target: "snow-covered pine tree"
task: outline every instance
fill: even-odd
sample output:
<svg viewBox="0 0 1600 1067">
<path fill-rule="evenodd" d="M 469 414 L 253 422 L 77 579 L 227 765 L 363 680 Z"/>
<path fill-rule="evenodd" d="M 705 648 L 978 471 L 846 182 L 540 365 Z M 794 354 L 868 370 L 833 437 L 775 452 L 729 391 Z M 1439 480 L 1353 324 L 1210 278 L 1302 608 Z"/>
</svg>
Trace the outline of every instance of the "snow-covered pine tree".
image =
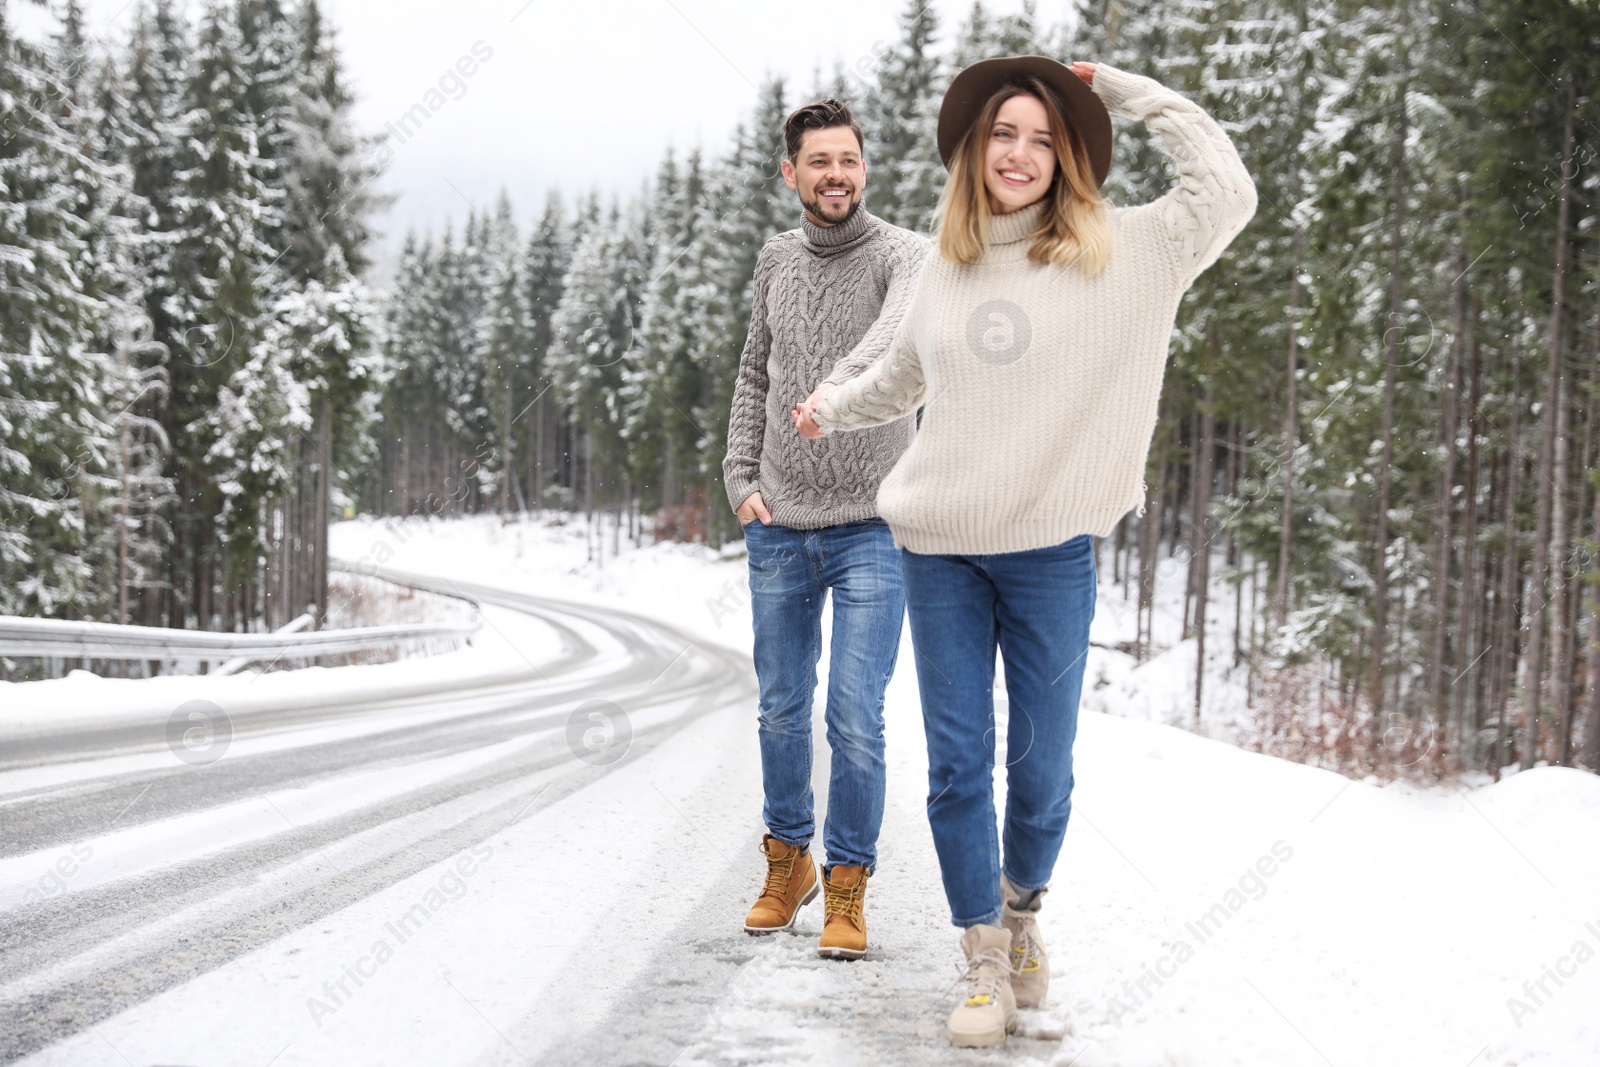
<svg viewBox="0 0 1600 1067">
<path fill-rule="evenodd" d="M 479 501 L 472 442 L 487 442 L 487 417 L 477 325 L 483 312 L 486 282 L 479 219 L 475 209 L 469 216 L 459 241 L 448 223 L 433 262 L 433 287 L 424 297 L 432 323 L 435 350 L 432 368 L 442 403 L 429 417 L 438 425 L 429 460 L 429 490 L 448 502 L 448 510 L 475 510 Z"/>
<path fill-rule="evenodd" d="M 434 252 L 430 238 L 419 241 L 414 231 L 406 232 L 395 276 L 387 301 L 382 353 L 385 385 L 381 407 L 379 494 L 373 502 L 382 514 L 410 515 L 426 509 L 428 492 L 428 462 L 431 421 L 442 408 L 443 396 L 438 387 L 436 328 L 430 297 L 435 280 Z"/>
<path fill-rule="evenodd" d="M 1020 10 L 1002 15 L 996 21 L 997 42 L 1002 54 L 1008 55 L 1031 54 L 1049 54 L 1049 41 L 1055 34 L 1038 20 L 1038 0 L 1023 0 Z"/>
<path fill-rule="evenodd" d="M 696 450 L 706 490 L 708 531 L 715 544 L 734 530 L 721 488 L 721 464 L 726 446 L 727 421 L 736 374 L 749 323 L 754 269 L 761 248 L 772 235 L 797 225 L 800 209 L 794 194 L 783 184 L 779 167 L 784 154 L 782 124 L 787 115 L 782 81 L 772 80 L 763 85 L 755 112 L 735 132 L 733 144 L 708 181 L 704 212 L 696 223 L 685 269 L 693 284 L 686 294 L 693 311 L 686 321 L 691 343 L 690 353 L 704 386 L 692 414 L 699 437 Z"/>
<path fill-rule="evenodd" d="M 659 491 L 655 499 L 661 506 L 678 506 L 687 502 L 685 474 L 696 470 L 698 435 L 691 414 L 703 389 L 701 370 L 692 357 L 692 298 L 697 282 L 696 231 L 705 216 L 706 186 L 699 149 L 692 151 L 681 171 L 669 152 L 658 176 L 654 212 L 659 232 L 639 330 L 640 372 L 629 384 L 630 425 L 636 438 L 649 441 L 648 452 L 659 461 Z"/>
<path fill-rule="evenodd" d="M 1516 576 L 1505 588 L 1505 617 L 1484 642 L 1496 681 L 1493 769 L 1510 762 L 1513 743 L 1524 770 L 1541 759 L 1570 764 L 1574 750 L 1575 630 L 1571 612 L 1587 593 L 1575 541 L 1586 494 L 1596 489 L 1594 448 L 1600 316 L 1595 299 L 1595 238 L 1600 222 L 1594 175 L 1600 143 L 1600 16 L 1594 5 L 1540 0 L 1514 4 L 1498 0 L 1482 5 L 1481 21 L 1449 20 L 1454 56 L 1474 87 L 1471 143 L 1483 146 L 1472 158 L 1470 211 L 1483 253 L 1468 275 L 1482 292 L 1483 335 L 1491 370 L 1480 425 L 1489 426 L 1497 465 L 1509 467 L 1509 484 L 1494 495 L 1519 498 L 1506 529 L 1498 530 L 1502 572 Z M 1600 686 L 1592 675 L 1586 683 L 1591 752 L 1600 756 Z M 1589 607 L 1587 642 L 1595 642 L 1600 619 Z M 1600 670 L 1600 651 L 1588 663 Z"/>
<path fill-rule="evenodd" d="M 542 215 L 533 228 L 524 257 L 529 319 L 529 358 L 525 373 L 533 395 L 528 402 L 534 405 L 523 420 L 528 438 L 527 500 L 535 510 L 543 510 L 546 490 L 563 479 L 561 458 L 557 444 L 561 409 L 552 397 L 552 382 L 546 362 L 553 340 L 551 320 L 560 302 L 573 248 L 571 233 L 560 192 L 551 189 Z"/>
<path fill-rule="evenodd" d="M 182 163 L 186 72 L 190 57 L 186 26 L 171 0 L 157 0 L 137 7 L 126 55 L 121 95 L 126 108 L 109 116 L 114 120 L 120 115 L 121 153 L 131 173 L 132 191 L 140 202 L 140 236 L 133 253 L 151 340 L 163 347 L 171 358 L 170 343 L 175 336 L 174 299 L 177 293 L 172 255 L 178 224 L 175 202 L 180 192 L 178 174 Z M 182 614 L 171 609 L 173 575 L 168 573 L 158 616 L 181 626 Z M 143 411 L 160 419 L 167 405 L 163 402 Z M 164 509 L 169 519 L 177 502 Z"/>
<path fill-rule="evenodd" d="M 502 190 L 498 202 L 487 253 L 489 274 L 485 313 L 479 324 L 479 346 L 483 353 L 486 396 L 494 434 L 492 451 L 483 468 L 485 495 L 493 500 L 501 516 L 509 516 L 514 505 L 520 506 L 520 489 L 516 483 L 515 420 L 522 416 L 523 397 L 528 383 L 526 368 L 531 342 L 527 282 L 523 275 L 523 259 L 509 196 Z"/>
<path fill-rule="evenodd" d="M 189 624 L 213 630 L 233 621 L 235 598 L 216 599 L 219 591 L 236 592 L 250 585 L 261 543 L 260 501 L 282 489 L 287 476 L 282 449 L 268 439 L 285 431 L 284 414 L 294 411 L 304 431 L 303 400 L 270 392 L 293 381 L 285 372 L 233 385 L 228 405 L 221 404 L 221 391 L 244 365 L 273 366 L 271 354 L 259 351 L 278 283 L 271 269 L 277 253 L 264 238 L 276 230 L 281 194 L 274 188 L 274 162 L 261 154 L 259 132 L 247 84 L 249 66 L 233 11 L 215 2 L 204 11 L 195 55 L 185 87 L 184 150 L 173 205 L 177 238 L 173 251 L 172 335 L 164 339 L 173 352 L 168 431 L 174 446 L 180 502 L 175 565 L 185 571 L 176 585 L 187 594 L 176 607 Z"/>
<path fill-rule="evenodd" d="M 379 324 L 374 299 L 360 279 L 369 262 L 369 216 L 380 201 L 373 189 L 375 139 L 356 135 L 351 114 L 353 99 L 346 85 L 337 48 L 316 0 L 303 0 L 286 31 L 292 35 L 289 147 L 279 166 L 285 191 L 282 273 L 292 284 L 279 299 L 274 318 L 288 326 L 288 335 L 302 340 L 293 370 L 299 380 L 309 382 L 314 407 L 316 470 L 312 505 L 300 509 L 291 498 L 281 507 L 310 515 L 310 595 L 317 605 L 325 605 L 328 588 L 328 528 L 344 489 L 335 483 L 372 451 L 379 363 L 373 341 Z M 308 488 L 302 478 L 299 495 Z"/>
<path fill-rule="evenodd" d="M 262 238 L 272 249 L 274 263 L 283 265 L 272 280 L 285 289 L 294 287 L 304 264 L 282 264 L 305 220 L 295 218 L 292 193 L 299 191 L 297 182 L 291 177 L 289 162 L 296 149 L 297 100 L 302 74 L 295 29 L 282 0 L 228 0 L 237 36 L 237 49 L 242 81 L 238 87 L 241 106 L 251 116 L 257 153 L 265 163 L 262 172 L 275 194 L 275 210 L 262 221 Z"/>
<path fill-rule="evenodd" d="M 957 72 L 980 60 L 1002 54 L 999 47 L 997 29 L 992 16 L 980 0 L 973 0 L 955 35 L 951 56 L 953 72 Z"/>
<path fill-rule="evenodd" d="M 81 507 L 90 534 L 87 555 L 95 574 L 94 614 L 125 623 L 133 618 L 160 624 L 163 561 L 170 538 L 164 512 L 173 504 L 171 479 L 163 471 L 168 445 L 158 417 L 167 389 L 166 347 L 152 338 L 142 271 L 143 246 L 157 241 L 140 231 L 150 205 L 133 190 L 129 153 L 139 141 L 126 94 L 128 86 L 113 57 L 94 53 L 85 40 L 80 6 L 73 1 L 61 10 L 62 27 L 55 44 L 55 65 L 68 81 L 61 123 L 96 165 L 78 170 L 79 214 L 87 225 L 86 254 L 79 263 L 85 293 L 99 301 L 101 312 L 93 347 L 101 357 L 103 410 L 110 434 L 101 466 L 89 472 Z"/>
<path fill-rule="evenodd" d="M 93 572 L 85 550 L 93 534 L 84 496 L 90 477 L 104 472 L 111 435 L 104 419 L 105 360 L 96 343 L 104 328 L 104 303 L 85 288 L 94 283 L 94 223 L 76 179 L 80 176 L 106 177 L 82 131 L 66 121 L 76 87 L 72 71 L 57 67 L 45 50 L 14 37 L 0 6 L 0 197 L 0 332 L 0 612 L 53 615 L 82 612 L 94 606 Z"/>
<path fill-rule="evenodd" d="M 948 77 L 935 46 L 939 20 L 933 5 L 918 0 L 908 0 L 900 18 L 900 41 L 879 66 L 870 127 L 866 129 L 868 174 L 865 202 L 873 213 L 896 225 L 925 232 L 930 228 L 945 174 L 937 152 L 936 132 L 937 112 Z"/>
<path fill-rule="evenodd" d="M 289 140 L 283 164 L 286 245 L 281 266 L 286 277 L 316 279 L 328 284 L 324 273 L 328 247 L 338 245 L 349 273 L 360 278 L 369 266 L 370 215 L 384 200 L 374 189 L 376 139 L 356 133 L 351 112 L 354 100 L 345 80 L 333 32 L 328 26 L 317 0 L 304 0 L 292 19 L 295 49 L 288 129 Z"/>
<path fill-rule="evenodd" d="M 621 392 L 626 365 L 633 357 L 634 337 L 645 281 L 647 247 L 641 235 L 643 210 L 634 204 L 625 212 L 614 205 L 607 219 L 588 228 L 573 255 L 562 299 L 551 322 L 553 338 L 549 367 L 554 388 L 582 432 L 580 490 L 586 509 L 615 498 L 616 484 L 625 473 Z"/>
</svg>

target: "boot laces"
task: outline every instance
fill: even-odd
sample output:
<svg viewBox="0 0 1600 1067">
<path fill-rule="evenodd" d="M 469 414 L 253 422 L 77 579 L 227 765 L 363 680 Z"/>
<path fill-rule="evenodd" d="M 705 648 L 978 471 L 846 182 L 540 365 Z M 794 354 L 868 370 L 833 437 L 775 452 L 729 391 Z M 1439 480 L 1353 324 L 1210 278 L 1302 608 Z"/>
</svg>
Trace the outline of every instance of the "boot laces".
<svg viewBox="0 0 1600 1067">
<path fill-rule="evenodd" d="M 862 923 L 866 879 L 864 875 L 855 885 L 836 884 L 824 879 L 824 895 L 825 915 L 830 918 L 836 915 L 847 917 L 859 927 Z"/>
<path fill-rule="evenodd" d="M 965 983 L 968 990 L 964 1001 L 968 1006 L 978 1006 L 1001 1003 L 1001 985 L 1009 980 L 1010 965 L 1002 949 L 991 948 L 968 957 L 963 966 L 958 967 L 958 976 L 947 991 L 954 990 L 956 986 Z"/>
<path fill-rule="evenodd" d="M 786 857 L 775 857 L 763 842 L 762 849 L 767 858 L 768 868 L 762 896 L 781 896 L 787 890 L 792 879 L 796 860 L 800 853 L 795 849 L 791 849 Z"/>
<path fill-rule="evenodd" d="M 1012 958 L 1009 969 L 1020 975 L 1025 972 L 1039 970 L 1039 958 L 1043 945 L 1038 933 L 1037 923 L 1030 916 L 1013 921 L 1012 930 L 1013 937 Z"/>
</svg>

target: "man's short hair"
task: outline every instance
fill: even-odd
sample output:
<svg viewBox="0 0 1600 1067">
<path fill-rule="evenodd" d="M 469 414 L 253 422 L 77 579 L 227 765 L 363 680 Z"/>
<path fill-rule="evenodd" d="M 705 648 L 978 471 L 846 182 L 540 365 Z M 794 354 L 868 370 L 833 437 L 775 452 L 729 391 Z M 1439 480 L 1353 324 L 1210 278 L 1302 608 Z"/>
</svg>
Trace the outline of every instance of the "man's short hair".
<svg viewBox="0 0 1600 1067">
<path fill-rule="evenodd" d="M 803 138 L 806 133 L 828 128 L 843 127 L 852 131 L 864 155 L 864 137 L 861 128 L 848 105 L 841 101 L 830 98 L 801 107 L 789 115 L 784 124 L 784 133 L 787 155 L 792 164 L 797 162 Z"/>
</svg>

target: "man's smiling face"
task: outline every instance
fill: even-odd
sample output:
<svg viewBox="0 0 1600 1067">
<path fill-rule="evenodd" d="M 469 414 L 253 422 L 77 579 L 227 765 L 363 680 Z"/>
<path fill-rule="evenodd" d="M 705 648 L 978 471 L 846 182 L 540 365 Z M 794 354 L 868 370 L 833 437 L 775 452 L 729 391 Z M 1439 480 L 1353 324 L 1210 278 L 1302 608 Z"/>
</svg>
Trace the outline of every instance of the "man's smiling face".
<svg viewBox="0 0 1600 1067">
<path fill-rule="evenodd" d="M 866 177 L 866 167 L 856 135 L 847 127 L 837 126 L 806 132 L 796 159 L 783 161 L 782 172 L 786 185 L 796 190 L 810 220 L 816 225 L 833 226 L 848 220 L 859 207 Z"/>
</svg>

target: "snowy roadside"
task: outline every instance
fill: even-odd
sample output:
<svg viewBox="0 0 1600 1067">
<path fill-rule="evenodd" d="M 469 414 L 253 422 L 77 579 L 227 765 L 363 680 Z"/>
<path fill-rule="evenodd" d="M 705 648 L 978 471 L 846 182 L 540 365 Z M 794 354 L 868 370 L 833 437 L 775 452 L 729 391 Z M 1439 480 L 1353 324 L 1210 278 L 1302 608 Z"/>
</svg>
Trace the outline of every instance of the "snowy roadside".
<svg viewBox="0 0 1600 1067">
<path fill-rule="evenodd" d="M 1052 1006 L 1029 1021 L 1038 1034 L 1065 1033 L 1060 1049 L 1026 1041 L 1042 1061 L 1211 1063 L 1392 1062 L 1568 1063 L 1600 1056 L 1600 1030 L 1584 1010 L 1600 992 L 1600 965 L 1562 975 L 1600 947 L 1600 778 L 1547 768 L 1471 792 L 1380 786 L 1246 752 L 1162 724 L 1190 716 L 1194 642 L 1177 643 L 1183 589 L 1177 580 L 1158 584 L 1155 638 L 1172 646 L 1137 668 L 1115 647 L 1132 636 L 1134 608 L 1105 575 L 1092 638 L 1074 814 L 1047 925 L 1062 956 Z M 449 559 L 460 575 L 637 610 L 746 650 L 750 640 L 744 564 L 692 546 L 661 544 L 589 565 L 582 529 L 486 519 L 429 527 L 394 565 Z M 897 974 L 950 965 L 956 956 L 921 805 L 926 766 L 909 644 L 890 692 L 890 787 L 882 869 L 872 888 L 884 962 L 865 961 L 853 981 L 894 989 Z M 738 983 L 738 1006 L 762 1034 L 796 1028 L 797 1050 L 818 1040 L 818 1028 L 788 1018 L 861 993 L 781 942 L 756 943 L 753 967 L 797 966 L 810 977 Z M 1206 725 L 1224 735 L 1244 721 L 1242 680 L 1220 655 L 1208 662 Z M 750 1056 L 747 1028 L 717 1025 L 681 1062 Z M 938 989 L 914 987 L 929 1006 L 915 1034 L 937 1048 Z M 1226 648 L 1228 622 L 1217 619 L 1211 647 Z M 826 781 L 826 747 L 819 746 L 817 783 Z M 340 533 L 360 540 L 373 532 L 351 524 Z M 853 1027 L 835 1014 L 824 1029 Z"/>
<path fill-rule="evenodd" d="M 379 664 L 323 667 L 227 675 L 164 675 L 146 679 L 105 678 L 79 670 L 57 679 L 17 683 L 0 681 L 0 740 L 61 726 L 148 720 L 178 714 L 178 710 L 193 701 L 210 702 L 230 715 L 262 709 L 294 706 L 310 699 L 353 701 L 418 691 L 421 686 L 445 687 L 490 684 L 497 678 L 511 679 L 556 656 L 562 650 L 561 636 L 545 622 L 518 612 L 486 604 L 482 609 L 485 625 L 466 647 L 442 654 Z"/>
<path fill-rule="evenodd" d="M 330 532 L 331 553 L 360 571 L 369 565 L 493 586 L 509 591 L 576 600 L 646 615 L 743 653 L 752 648 L 745 561 L 738 545 L 721 554 L 699 545 L 660 543 L 638 550 L 623 538 L 621 554 L 613 555 L 608 527 L 603 563 L 588 560 L 588 539 L 581 520 L 525 520 L 507 524 L 490 515 L 453 520 L 386 520 L 363 518 L 335 525 Z"/>
<path fill-rule="evenodd" d="M 1074 817 L 1047 914 L 1058 973 L 1051 1005 L 1028 1020 L 1035 1033 L 1064 1039 L 1017 1042 L 1011 1062 L 1148 1063 L 1563 1063 L 1600 1060 L 1600 1030 L 1587 1010 L 1600 996 L 1600 965 L 1581 966 L 1600 949 L 1600 778 L 1548 768 L 1470 791 L 1382 787 L 1248 752 L 1163 725 L 1190 716 L 1194 644 L 1176 642 L 1183 591 L 1176 581 L 1158 586 L 1155 637 L 1172 646 L 1137 669 L 1115 646 L 1131 638 L 1134 610 L 1105 575 L 1092 640 Z M 874 938 L 883 955 L 844 971 L 807 958 L 807 937 L 755 942 L 726 1020 L 718 1016 L 687 1048 L 680 1063 L 761 1060 L 761 1040 L 788 1033 L 784 1054 L 817 1061 L 855 1030 L 878 1055 L 896 1030 L 937 1058 L 937 1024 L 955 951 L 922 807 L 926 765 L 908 644 L 890 692 L 890 788 L 880 874 L 873 884 Z M 586 562 L 582 529 L 474 520 L 429 528 L 395 565 L 448 558 L 461 572 L 544 593 L 624 606 L 748 650 L 750 637 L 743 559 L 720 559 L 697 547 L 666 544 L 625 552 L 598 568 Z M 1221 734 L 1242 720 L 1242 680 L 1219 655 L 1207 678 L 1206 725 Z M 754 819 L 713 811 L 694 816 L 721 829 L 691 845 L 743 854 L 760 830 Z M 873 1023 L 873 990 L 915 996 L 920 1022 Z M 1229 622 L 1217 620 L 1211 647 L 1226 649 Z M 821 916 L 807 916 L 800 932 L 814 937 Z M 827 749 L 820 747 L 816 779 L 825 782 Z M 340 536 L 369 535 L 352 524 Z"/>
<path fill-rule="evenodd" d="M 209 1064 L 730 1063 L 1284 1064 L 1564 1065 L 1600 1061 L 1600 905 L 1600 778 L 1547 768 L 1468 792 L 1376 786 L 1253 753 L 1162 725 L 1186 691 L 1145 683 L 1105 648 L 1091 654 L 1094 701 L 1082 717 L 1074 817 L 1042 921 L 1056 971 L 1049 1004 L 1025 1015 L 1025 1035 L 1000 1052 L 952 1054 L 939 1034 L 957 954 L 923 810 L 926 763 L 909 645 L 904 646 L 887 707 L 889 789 L 880 864 L 867 901 L 872 953 L 855 965 L 815 959 L 820 908 L 807 908 L 794 935 L 749 939 L 737 925 L 759 884 L 760 782 L 752 708 L 715 710 L 675 737 L 469 850 L 137 1006 L 25 1061 L 38 1064 L 205 1062 Z M 746 651 L 750 640 L 744 562 L 687 545 L 657 545 L 588 564 L 581 529 L 477 519 L 403 530 L 363 521 L 335 529 L 335 554 L 353 560 L 381 545 L 384 566 L 625 609 Z M 1113 645 L 1123 619 L 1105 582 L 1093 640 Z M 398 939 L 390 926 L 420 907 L 426 924 Z M 826 745 L 819 745 L 813 781 L 827 781 Z"/>
</svg>

